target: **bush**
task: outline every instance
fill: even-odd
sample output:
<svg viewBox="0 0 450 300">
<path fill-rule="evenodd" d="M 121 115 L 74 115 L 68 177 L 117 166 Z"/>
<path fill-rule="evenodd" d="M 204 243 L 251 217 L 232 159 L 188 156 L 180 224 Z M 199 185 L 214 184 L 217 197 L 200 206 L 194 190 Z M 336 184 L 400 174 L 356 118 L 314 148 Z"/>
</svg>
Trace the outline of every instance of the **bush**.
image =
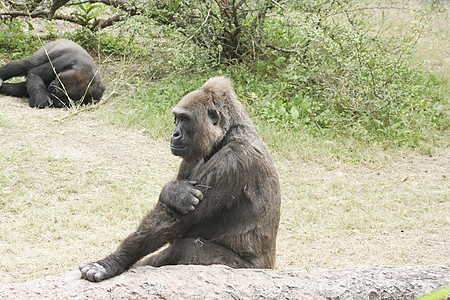
<svg viewBox="0 0 450 300">
<path fill-rule="evenodd" d="M 274 1 L 262 0 L 246 0 L 236 1 L 220 0 L 210 1 L 188 0 L 175 0 L 166 2 L 160 1 L 156 1 L 147 11 L 147 15 L 154 19 L 160 24 L 172 24 L 182 32 L 185 37 L 184 42 L 192 41 L 207 50 L 209 57 L 219 63 L 225 62 L 229 63 L 233 61 L 243 61 L 259 51 L 262 30 L 268 12 L 270 12 L 274 6 Z"/>
<path fill-rule="evenodd" d="M 0 53 L 11 58 L 15 59 L 31 54 L 38 46 L 40 44 L 38 39 L 25 33 L 22 28 L 26 25 L 30 28 L 33 26 L 30 23 L 22 21 L 18 19 L 7 19 L 5 20 L 0 20 Z"/>
<path fill-rule="evenodd" d="M 273 86 L 273 82 L 278 83 L 277 91 L 263 98 L 258 114 L 266 120 L 294 128 L 309 127 L 317 131 L 351 135 L 368 140 L 395 140 L 397 144 L 406 144 L 415 146 L 434 129 L 442 129 L 449 125 L 445 115 L 444 93 L 439 82 L 432 76 L 419 71 L 409 63 L 425 21 L 422 13 L 417 13 L 413 16 L 415 21 L 408 26 L 400 23 L 397 32 L 390 28 L 381 26 L 376 30 L 369 22 L 373 21 L 375 9 L 367 9 L 359 2 L 340 2 L 339 6 L 332 1 L 311 2 L 303 1 L 301 5 L 287 13 L 289 18 L 272 18 L 267 21 L 265 30 L 269 42 L 275 45 L 283 51 L 275 51 L 268 55 L 255 66 L 265 85 Z"/>
</svg>

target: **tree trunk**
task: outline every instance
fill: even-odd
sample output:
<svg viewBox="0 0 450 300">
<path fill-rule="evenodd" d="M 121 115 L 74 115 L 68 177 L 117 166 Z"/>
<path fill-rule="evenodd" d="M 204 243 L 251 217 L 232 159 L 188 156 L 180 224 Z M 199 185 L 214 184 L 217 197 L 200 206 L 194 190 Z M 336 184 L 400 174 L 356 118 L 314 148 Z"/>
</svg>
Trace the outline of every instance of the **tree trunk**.
<svg viewBox="0 0 450 300">
<path fill-rule="evenodd" d="M 441 287 L 450 286 L 450 266 L 426 266 L 394 267 L 380 266 L 333 270 L 318 269 L 314 270 L 289 270 L 283 271 L 247 269 L 233 269 L 222 266 L 189 266 L 141 267 L 134 269 L 114 278 L 98 283 L 92 283 L 81 279 L 78 271 L 70 272 L 21 283 L 0 284 L 0 299 L 413 299 Z"/>
</svg>

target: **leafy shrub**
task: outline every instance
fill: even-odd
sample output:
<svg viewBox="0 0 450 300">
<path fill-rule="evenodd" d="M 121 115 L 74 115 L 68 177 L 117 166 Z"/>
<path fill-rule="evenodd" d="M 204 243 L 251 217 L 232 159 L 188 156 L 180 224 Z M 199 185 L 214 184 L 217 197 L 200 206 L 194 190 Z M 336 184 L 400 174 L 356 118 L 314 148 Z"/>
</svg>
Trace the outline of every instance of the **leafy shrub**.
<svg viewBox="0 0 450 300">
<path fill-rule="evenodd" d="M 91 31 L 85 27 L 81 27 L 66 33 L 66 37 L 76 42 L 86 49 L 90 49 L 108 55 L 130 55 L 137 48 L 133 46 L 133 40 L 129 36 L 120 34 L 116 34 L 106 31 L 99 32 Z"/>
<path fill-rule="evenodd" d="M 364 140 L 393 141 L 398 144 L 416 146 L 434 130 L 447 128 L 445 92 L 438 81 L 430 75 L 419 71 L 409 63 L 419 37 L 426 23 L 424 11 L 413 11 L 407 8 L 374 6 L 373 2 L 324 0 L 320 1 L 293 1 L 276 5 L 271 1 L 245 1 L 239 2 L 170 1 L 171 6 L 161 9 L 150 10 L 153 17 L 159 12 L 159 24 L 172 22 L 181 26 L 173 27 L 198 45 L 203 46 L 204 52 L 211 60 L 204 59 L 187 67 L 184 71 L 192 73 L 192 67 L 197 77 L 221 72 L 233 78 L 238 92 L 254 116 L 288 130 L 306 130 L 320 134 L 347 134 Z M 394 10 L 396 15 L 407 15 L 406 21 L 392 24 L 392 20 L 384 17 Z M 241 25 L 237 44 L 231 47 L 233 41 L 224 36 L 237 30 L 236 23 Z M 238 21 L 228 19 L 228 10 L 233 11 Z M 207 64 L 211 68 L 197 67 L 202 63 Z M 238 11 L 234 8 L 240 3 L 244 4 Z M 226 58 L 227 65 L 220 64 L 222 58 Z M 187 45 L 185 38 L 180 44 Z M 239 44 L 239 56 L 236 48 Z"/>
<path fill-rule="evenodd" d="M 217 63 L 246 60 L 259 52 L 261 33 L 267 15 L 275 5 L 274 1 L 262 0 L 244 0 L 238 1 L 218 0 L 210 1 L 188 0 L 176 0 L 172 1 L 156 1 L 147 8 L 147 15 L 158 22 L 159 24 L 172 25 L 179 29 L 184 35 L 184 43 L 191 41 L 207 50 L 207 55 Z"/>
<path fill-rule="evenodd" d="M 201 85 L 207 77 L 219 74 L 229 75 L 235 83 L 236 91 L 252 115 L 275 127 L 291 130 L 304 130 L 320 135 L 350 135 L 366 141 L 394 142 L 399 145 L 417 146 L 422 140 L 432 139 L 435 131 L 448 128 L 448 104 L 445 99 L 448 90 L 434 77 L 409 63 L 430 13 L 398 7 L 388 8 L 374 2 L 357 1 L 305 0 L 279 2 L 271 1 L 218 1 L 177 0 L 170 1 L 139 2 L 135 8 L 142 13 L 101 31 L 93 31 L 83 27 L 68 33 L 67 37 L 87 47 L 108 55 L 130 56 L 138 59 L 141 67 L 129 81 L 162 80 L 156 84 L 144 83 L 132 97 L 134 108 L 145 116 L 164 113 L 187 92 Z M 27 47 L 29 43 L 18 42 L 20 35 L 11 35 L 21 26 L 13 23 L 1 36 L 11 48 Z M 98 7 L 85 3 L 78 9 L 76 18 L 89 25 L 98 13 Z M 388 18 L 394 10 L 395 18 Z M 406 16 L 403 21 L 398 16 Z"/>
<path fill-rule="evenodd" d="M 78 24 L 79 24 L 85 27 L 88 27 L 91 23 L 98 15 L 96 11 L 98 11 L 96 10 L 102 6 L 95 4 L 94 4 L 88 2 L 84 3 L 77 4 L 77 10 L 75 10 L 72 14 L 76 19 Z"/>
<path fill-rule="evenodd" d="M 0 20 L 0 53 L 9 57 L 16 59 L 30 54 L 35 51 L 39 44 L 39 41 L 34 37 L 27 34 L 23 30 L 25 23 L 31 30 L 32 26 L 30 23 L 22 21 L 18 19 L 6 19 L 4 20 Z"/>
<path fill-rule="evenodd" d="M 374 12 L 358 2 L 340 2 L 338 6 L 333 1 L 307 2 L 303 1 L 303 5 L 289 12 L 290 18 L 272 18 L 267 21 L 265 30 L 269 43 L 273 43 L 281 52 L 272 52 L 255 67 L 265 82 L 278 82 L 278 91 L 265 99 L 259 109 L 259 115 L 270 122 L 276 122 L 292 128 L 313 128 L 317 131 L 344 134 L 348 133 L 366 140 L 395 140 L 399 144 L 417 145 L 421 139 L 426 139 L 430 129 L 442 129 L 448 125 L 444 109 L 444 94 L 439 83 L 431 76 L 419 71 L 408 63 L 425 22 L 420 14 L 415 15 L 416 22 L 407 27 L 398 24 L 400 32 L 384 28 L 373 29 L 368 12 Z"/>
</svg>

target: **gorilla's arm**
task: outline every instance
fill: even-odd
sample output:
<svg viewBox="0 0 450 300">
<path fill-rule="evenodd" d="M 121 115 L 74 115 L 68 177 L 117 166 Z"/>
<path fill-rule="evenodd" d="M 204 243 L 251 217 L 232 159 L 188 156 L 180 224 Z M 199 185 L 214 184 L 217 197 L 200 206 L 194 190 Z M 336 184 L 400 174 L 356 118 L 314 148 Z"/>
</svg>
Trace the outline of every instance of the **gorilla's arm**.
<svg viewBox="0 0 450 300">
<path fill-rule="evenodd" d="M 190 215 L 186 212 L 193 210 L 199 201 L 203 199 L 203 194 L 198 190 L 193 187 L 194 182 L 181 180 L 169 182 L 163 189 L 158 202 L 154 210 L 144 217 L 137 230 L 127 237 L 112 254 L 99 261 L 87 264 L 80 265 L 80 269 L 82 277 L 91 281 L 101 281 L 119 275 L 147 254 L 152 253 L 166 244 L 182 237 L 186 230 L 194 223 L 196 218 L 185 218 Z M 210 209 L 209 206 L 201 210 Z"/>
<path fill-rule="evenodd" d="M 119 275 L 144 256 L 157 250 L 169 242 L 181 237 L 185 230 L 185 225 L 179 219 L 174 216 L 173 212 L 162 203 L 158 202 L 154 210 L 147 215 L 141 222 L 136 231 L 129 235 L 119 246 L 116 251 L 100 261 L 88 264 L 83 264 L 79 267 L 83 278 L 93 281 L 101 281 Z"/>
<path fill-rule="evenodd" d="M 183 221 L 187 224 L 191 225 L 196 223 L 203 218 L 210 216 L 224 209 L 228 209 L 234 205 L 244 191 L 249 179 L 255 177 L 258 171 L 256 166 L 258 165 L 255 158 L 259 157 L 258 153 L 251 149 L 247 142 L 238 141 L 229 143 L 208 160 L 204 162 L 185 172 L 184 167 L 182 162 L 177 180 L 190 180 L 196 182 L 196 188 L 202 192 L 205 200 L 200 203 L 192 212 L 183 217 Z M 249 153 L 249 151 L 254 151 L 254 153 Z"/>
<path fill-rule="evenodd" d="M 43 80 L 39 75 L 35 74 L 28 74 L 26 81 L 27 90 L 30 98 L 29 103 L 30 107 L 35 107 L 42 108 L 47 106 L 51 104 L 51 100 L 46 85 Z"/>
</svg>

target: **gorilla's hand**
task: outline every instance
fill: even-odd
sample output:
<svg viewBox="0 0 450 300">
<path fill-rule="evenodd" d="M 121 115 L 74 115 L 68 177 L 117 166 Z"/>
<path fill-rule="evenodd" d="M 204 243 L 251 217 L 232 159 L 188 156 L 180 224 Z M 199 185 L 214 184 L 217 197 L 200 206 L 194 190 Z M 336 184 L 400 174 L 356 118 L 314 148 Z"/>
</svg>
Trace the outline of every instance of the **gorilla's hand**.
<svg viewBox="0 0 450 300">
<path fill-rule="evenodd" d="M 103 280 L 107 278 L 107 273 L 105 267 L 97 263 L 93 263 L 89 264 L 81 264 L 79 267 L 82 277 L 83 278 L 93 282 L 98 282 Z"/>
<path fill-rule="evenodd" d="M 96 263 L 85 264 L 81 264 L 79 267 L 80 273 L 81 271 L 82 278 L 86 279 L 92 282 L 98 282 L 115 276 L 122 273 L 125 269 L 123 268 L 113 267 L 106 264 L 100 264 L 100 262 L 94 262 Z"/>
<path fill-rule="evenodd" d="M 56 79 L 52 81 L 48 87 L 48 91 L 53 94 L 58 95 L 64 93 L 64 89 L 61 86 L 60 80 Z"/>
<path fill-rule="evenodd" d="M 172 181 L 165 185 L 161 192 L 159 197 L 159 201 L 163 203 L 170 208 L 179 213 L 184 214 L 194 210 L 201 200 L 203 200 L 203 195 L 201 191 L 195 188 L 196 182 L 190 181 Z"/>
</svg>

